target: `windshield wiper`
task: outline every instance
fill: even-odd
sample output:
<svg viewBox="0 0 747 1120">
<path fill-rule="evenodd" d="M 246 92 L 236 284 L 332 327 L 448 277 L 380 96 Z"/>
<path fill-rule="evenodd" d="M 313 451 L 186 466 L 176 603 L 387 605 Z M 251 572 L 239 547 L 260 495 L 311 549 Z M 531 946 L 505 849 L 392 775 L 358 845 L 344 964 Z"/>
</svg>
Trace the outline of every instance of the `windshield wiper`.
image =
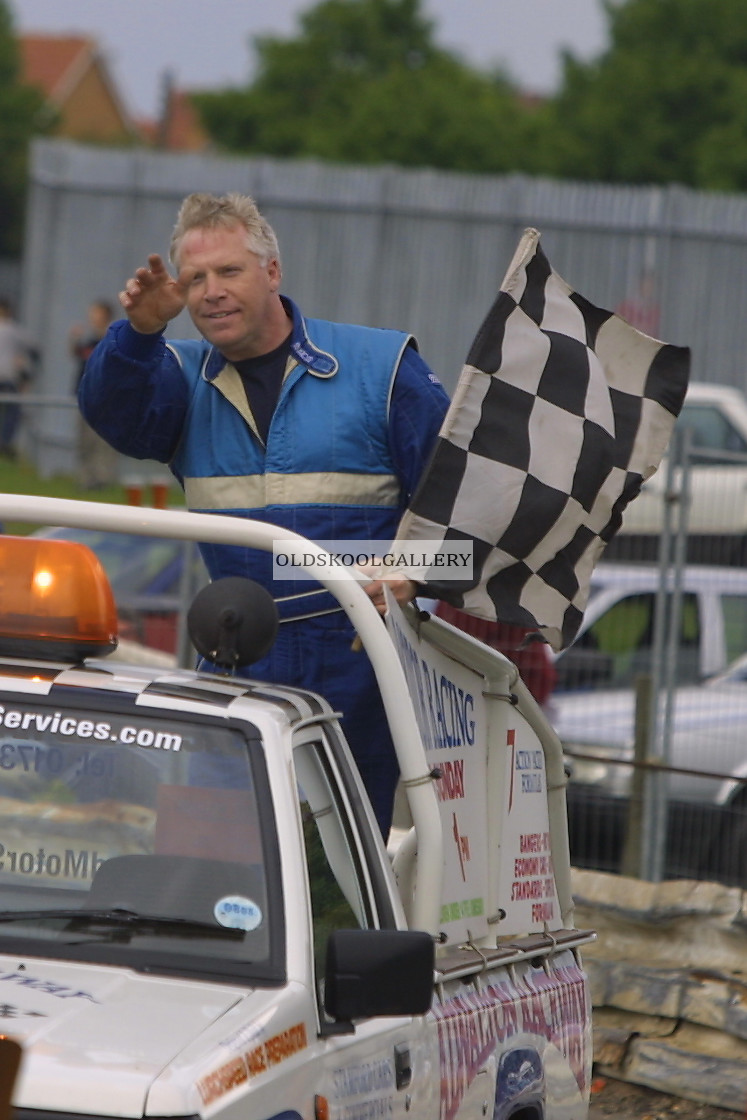
<svg viewBox="0 0 747 1120">
<path fill-rule="evenodd" d="M 68 929 L 94 926 L 100 923 L 132 929 L 136 927 L 174 927 L 186 932 L 205 933 L 214 936 L 239 939 L 245 935 L 243 930 L 231 927 L 226 927 L 197 919 L 160 915 L 143 914 L 123 908 L 101 909 L 48 909 L 17 911 L 0 911 L 0 923 L 7 923 L 17 921 L 40 921 L 59 918 L 69 920 L 71 924 Z"/>
</svg>

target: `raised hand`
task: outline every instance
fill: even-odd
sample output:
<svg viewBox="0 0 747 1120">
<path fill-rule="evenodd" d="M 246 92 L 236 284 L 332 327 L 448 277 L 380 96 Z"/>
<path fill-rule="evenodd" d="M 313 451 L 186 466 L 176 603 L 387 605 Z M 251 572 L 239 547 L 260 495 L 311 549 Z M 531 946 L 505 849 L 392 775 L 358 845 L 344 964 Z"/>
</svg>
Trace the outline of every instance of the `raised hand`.
<svg viewBox="0 0 747 1120">
<path fill-rule="evenodd" d="M 168 322 L 181 312 L 185 305 L 186 294 L 190 278 L 185 269 L 176 279 L 170 275 L 160 255 L 153 254 L 148 256 L 148 265 L 137 269 L 132 277 L 126 282 L 124 290 L 119 293 L 119 299 L 133 328 L 140 333 L 154 333 L 164 329 Z"/>
</svg>

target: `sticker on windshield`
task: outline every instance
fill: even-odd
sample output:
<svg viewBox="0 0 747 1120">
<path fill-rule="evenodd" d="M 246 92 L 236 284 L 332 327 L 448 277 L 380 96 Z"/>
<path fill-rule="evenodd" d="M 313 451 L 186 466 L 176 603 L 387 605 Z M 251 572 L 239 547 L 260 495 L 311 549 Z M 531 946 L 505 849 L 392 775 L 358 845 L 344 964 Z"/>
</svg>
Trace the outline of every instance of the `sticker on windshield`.
<svg viewBox="0 0 747 1120">
<path fill-rule="evenodd" d="M 225 927 L 251 931 L 257 929 L 262 921 L 262 913 L 260 908 L 254 901 L 242 896 L 227 896 L 222 898 L 215 904 L 214 913 L 217 922 Z"/>
</svg>

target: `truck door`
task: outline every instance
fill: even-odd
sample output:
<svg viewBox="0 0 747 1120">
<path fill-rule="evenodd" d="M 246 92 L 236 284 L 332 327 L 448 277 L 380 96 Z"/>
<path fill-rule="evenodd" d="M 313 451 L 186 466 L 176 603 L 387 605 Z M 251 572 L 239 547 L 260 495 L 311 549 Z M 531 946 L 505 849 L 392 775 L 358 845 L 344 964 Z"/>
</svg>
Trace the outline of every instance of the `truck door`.
<svg viewBox="0 0 747 1120">
<path fill-rule="evenodd" d="M 299 808 L 301 813 L 311 907 L 313 969 L 318 1018 L 322 1081 L 319 1092 L 329 1103 L 329 1118 L 426 1116 L 433 1078 L 427 1078 L 425 1017 L 366 1018 L 343 1024 L 333 1022 L 324 1012 L 325 961 L 328 937 L 336 929 L 395 929 L 403 924 L 388 873 L 387 857 L 372 815 L 363 809 L 364 798 L 346 754 L 332 733 L 298 745 L 294 752 Z"/>
</svg>

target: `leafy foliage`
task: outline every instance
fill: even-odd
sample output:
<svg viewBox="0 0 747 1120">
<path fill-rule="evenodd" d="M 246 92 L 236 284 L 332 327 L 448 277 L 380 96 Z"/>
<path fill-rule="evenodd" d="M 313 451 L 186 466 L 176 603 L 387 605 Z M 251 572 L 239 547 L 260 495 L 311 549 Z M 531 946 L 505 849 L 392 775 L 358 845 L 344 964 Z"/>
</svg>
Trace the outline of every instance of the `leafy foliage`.
<svg viewBox="0 0 747 1120">
<path fill-rule="evenodd" d="M 611 182 L 646 183 L 679 182 L 703 189 L 741 190 L 747 187 L 747 23 L 744 0 L 630 0 L 624 3 L 603 0 L 610 28 L 610 47 L 601 58 L 585 65 L 566 55 L 562 89 L 546 110 L 543 153 L 548 173 Z"/>
<path fill-rule="evenodd" d="M 10 13 L 5 0 L 0 0 L 0 149 L 2 156 L 0 163 L 0 255 L 13 255 L 18 253 L 22 240 L 24 203 L 26 187 L 28 145 L 32 135 L 41 131 L 41 116 L 43 97 L 37 90 L 21 84 L 18 45 L 14 35 Z"/>
<path fill-rule="evenodd" d="M 208 132 L 225 148 L 281 156 L 314 156 L 333 161 L 364 163 L 391 162 L 402 165 L 498 172 L 510 169 L 518 141 L 517 116 L 520 106 L 507 78 L 482 76 L 433 43 L 431 24 L 419 14 L 419 0 L 325 0 L 301 16 L 301 36 L 292 40 L 261 36 L 254 41 L 259 61 L 257 77 L 248 89 L 199 94 L 195 99 Z"/>
<path fill-rule="evenodd" d="M 433 24 L 421 14 L 421 0 L 322 0 L 301 15 L 296 38 L 255 37 L 256 75 L 247 87 L 193 95 L 204 125 L 217 145 L 231 151 L 360 164 L 390 164 L 470 172 L 504 173 L 514 171 L 565 178 L 628 183 L 683 183 L 700 189 L 747 190 L 747 22 L 743 0 L 600 0 L 609 26 L 609 47 L 590 63 L 565 52 L 561 89 L 546 100 L 522 96 L 504 72 L 482 73 L 435 44 Z M 29 139 L 49 129 L 41 93 L 20 83 L 18 50 L 6 0 L 0 2 L 0 254 L 16 254 L 21 243 Z"/>
<path fill-rule="evenodd" d="M 498 173 L 514 170 L 566 178 L 629 183 L 679 182 L 703 189 L 740 190 L 747 188 L 747 21 L 742 0 L 601 0 L 609 26 L 609 48 L 589 63 L 564 54 L 562 86 L 556 96 L 533 103 L 518 92 L 504 74 L 482 74 L 435 45 L 432 24 L 421 15 L 420 0 L 323 0 L 300 18 L 300 34 L 294 39 L 255 38 L 258 65 L 255 79 L 246 89 L 201 94 L 196 100 L 206 127 L 218 144 L 235 151 L 360 163 L 381 163 Z"/>
</svg>

